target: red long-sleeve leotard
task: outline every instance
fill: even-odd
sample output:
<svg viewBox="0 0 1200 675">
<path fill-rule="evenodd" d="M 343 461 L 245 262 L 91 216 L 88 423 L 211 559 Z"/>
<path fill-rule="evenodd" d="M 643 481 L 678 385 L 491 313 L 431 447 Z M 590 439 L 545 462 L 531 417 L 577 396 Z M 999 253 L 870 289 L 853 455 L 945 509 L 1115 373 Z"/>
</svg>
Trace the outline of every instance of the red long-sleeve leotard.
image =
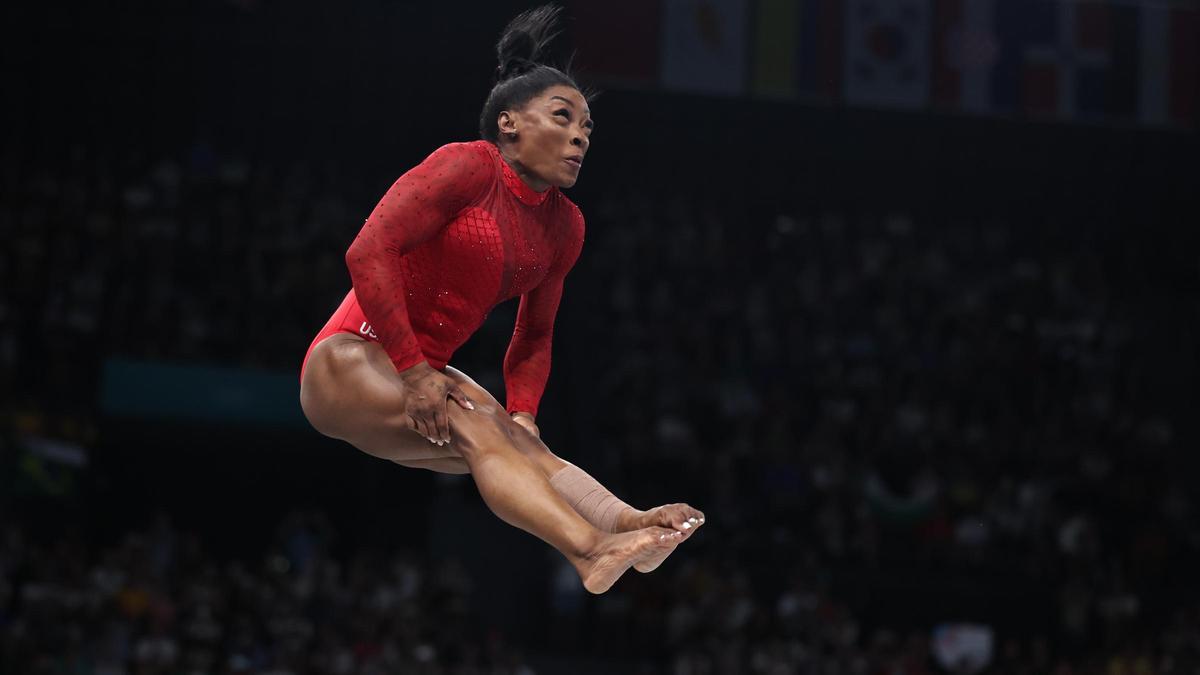
<svg viewBox="0 0 1200 675">
<path fill-rule="evenodd" d="M 492 143 L 484 140 L 444 145 L 396 181 L 375 208 L 345 255 L 358 304 L 399 372 L 425 360 L 439 370 L 482 323 L 490 310 L 502 301 L 520 296 L 517 320 L 504 363 L 508 411 L 536 412 L 549 374 L 553 324 L 562 293 L 564 278 L 577 259 L 583 243 L 584 221 L 579 209 L 554 186 L 539 194 L 519 178 Z"/>
</svg>

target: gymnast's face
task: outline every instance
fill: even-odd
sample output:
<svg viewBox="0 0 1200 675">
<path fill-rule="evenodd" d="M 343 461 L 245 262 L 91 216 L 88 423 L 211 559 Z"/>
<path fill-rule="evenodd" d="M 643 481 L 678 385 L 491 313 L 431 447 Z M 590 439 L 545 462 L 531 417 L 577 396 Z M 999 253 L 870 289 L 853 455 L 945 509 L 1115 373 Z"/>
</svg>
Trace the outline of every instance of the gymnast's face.
<svg viewBox="0 0 1200 675">
<path fill-rule="evenodd" d="M 593 124 L 586 100 L 577 89 L 563 85 L 556 85 L 548 88 L 528 102 L 522 109 L 501 111 L 498 118 L 499 135 L 501 152 L 523 179 L 539 192 L 554 186 L 567 189 L 576 183 L 588 146 Z"/>
</svg>

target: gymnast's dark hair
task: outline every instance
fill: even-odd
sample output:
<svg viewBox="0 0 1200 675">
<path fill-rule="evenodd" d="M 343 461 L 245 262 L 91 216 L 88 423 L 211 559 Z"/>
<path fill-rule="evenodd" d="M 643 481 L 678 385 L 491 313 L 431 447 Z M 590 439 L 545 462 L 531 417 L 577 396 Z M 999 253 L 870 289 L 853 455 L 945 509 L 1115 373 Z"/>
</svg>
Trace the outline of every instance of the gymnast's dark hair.
<svg viewBox="0 0 1200 675">
<path fill-rule="evenodd" d="M 580 89 L 571 73 L 569 62 L 563 71 L 540 62 L 538 58 L 549 44 L 558 34 L 556 27 L 561 8 L 553 5 L 546 5 L 523 12 L 512 19 L 504 30 L 497 44 L 498 66 L 495 72 L 495 83 L 485 103 L 480 118 L 479 127 L 481 138 L 498 143 L 499 132 L 497 119 L 500 111 L 519 109 L 551 86 L 562 85 Z M 581 91 L 587 101 L 592 95 Z"/>
</svg>

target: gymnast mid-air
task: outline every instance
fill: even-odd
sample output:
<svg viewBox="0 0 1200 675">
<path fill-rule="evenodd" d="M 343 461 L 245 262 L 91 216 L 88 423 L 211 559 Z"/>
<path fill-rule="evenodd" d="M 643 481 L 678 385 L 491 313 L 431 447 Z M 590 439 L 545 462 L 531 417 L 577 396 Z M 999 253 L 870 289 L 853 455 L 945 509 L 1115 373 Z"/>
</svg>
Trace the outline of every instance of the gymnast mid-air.
<svg viewBox="0 0 1200 675">
<path fill-rule="evenodd" d="M 353 287 L 310 346 L 301 367 L 301 405 L 308 420 L 321 434 L 346 441 L 367 453 L 406 466 L 448 473 L 470 473 L 488 507 L 502 520 L 537 536 L 561 552 L 577 570 L 587 591 L 603 594 L 630 568 L 650 572 L 705 521 L 703 512 L 680 502 L 642 511 L 625 504 L 577 466 L 558 457 L 541 441 L 535 419 L 549 373 L 553 326 L 566 276 L 581 252 L 585 225 L 581 210 L 560 191 L 575 184 L 589 146 L 593 125 L 588 102 L 571 75 L 536 60 L 554 35 L 559 8 L 548 6 L 524 12 L 509 23 L 499 40 L 497 78 L 480 114 L 480 140 L 445 144 L 395 181 L 372 212 L 345 255 Z M 515 329 L 503 363 L 507 407 L 447 361 L 475 331 L 498 303 L 520 296 Z"/>
</svg>

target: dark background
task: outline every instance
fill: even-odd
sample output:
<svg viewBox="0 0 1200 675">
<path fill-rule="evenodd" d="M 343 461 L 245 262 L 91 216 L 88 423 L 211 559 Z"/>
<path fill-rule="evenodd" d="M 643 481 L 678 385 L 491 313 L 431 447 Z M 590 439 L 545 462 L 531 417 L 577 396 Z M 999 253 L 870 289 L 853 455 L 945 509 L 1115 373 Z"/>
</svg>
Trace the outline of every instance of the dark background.
<svg viewBox="0 0 1200 675">
<path fill-rule="evenodd" d="M 473 139 L 494 64 L 495 35 L 525 3 L 420 4 L 376 1 L 358 3 L 178 2 L 4 8 L 2 137 L 4 487 L 0 651 L 5 672 L 79 672 L 124 659 L 131 672 L 513 672 L 523 663 L 541 672 L 885 672 L 943 672 L 929 651 L 931 629 L 948 621 L 985 625 L 997 642 L 988 672 L 1195 672 L 1200 645 L 1195 512 L 1197 247 L 1196 135 L 1186 128 L 877 110 L 608 87 L 590 104 L 597 125 L 586 169 L 568 194 L 588 217 L 587 245 L 568 282 L 556 325 L 554 367 L 538 422 L 549 445 L 639 508 L 683 500 L 707 511 L 710 523 L 652 575 L 629 574 L 605 597 L 581 596 L 546 545 L 494 519 L 468 480 L 388 466 L 308 428 L 286 395 L 260 405 L 284 409 L 282 422 L 245 405 L 240 416 L 130 413 L 105 398 L 113 386 L 187 404 L 190 394 L 123 379 L 112 363 L 179 365 L 295 380 L 306 348 L 350 285 L 342 258 L 362 219 L 394 179 L 444 142 Z M 499 309 L 453 362 L 495 394 L 516 304 Z M 246 588 L 287 588 L 330 567 L 342 564 L 350 600 L 339 610 Z M 371 610 L 398 565 L 425 575 L 408 605 Z M 74 461 L 48 460 L 31 438 L 65 443 Z M 569 18 L 558 56 L 568 55 L 578 28 Z M 125 570 L 109 593 L 96 580 L 113 569 Z M 178 654 L 155 665 L 153 650 L 169 643 Z M 206 611 L 224 630 L 204 639 Z M 290 634 L 281 615 L 312 628 Z"/>
</svg>

